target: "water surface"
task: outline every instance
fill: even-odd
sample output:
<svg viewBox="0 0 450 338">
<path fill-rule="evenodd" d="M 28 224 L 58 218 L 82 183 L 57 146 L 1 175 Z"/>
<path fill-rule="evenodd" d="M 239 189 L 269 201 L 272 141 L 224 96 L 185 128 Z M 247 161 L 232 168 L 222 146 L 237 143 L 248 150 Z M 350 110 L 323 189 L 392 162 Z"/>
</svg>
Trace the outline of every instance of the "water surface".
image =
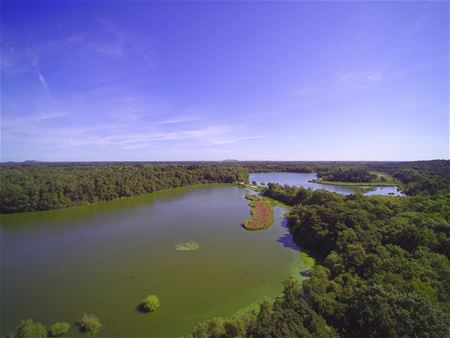
<svg viewBox="0 0 450 338">
<path fill-rule="evenodd" d="M 281 172 L 271 172 L 269 173 L 251 173 L 249 178 L 250 182 L 256 181 L 258 183 L 277 183 L 283 185 L 285 184 L 299 186 L 315 190 L 318 189 L 323 189 L 345 195 L 357 192 L 357 191 L 361 192 L 365 195 L 392 195 L 399 196 L 404 195 L 395 187 L 367 187 L 363 188 L 346 186 L 339 186 L 322 184 L 310 182 L 312 180 L 317 178 L 316 173 L 303 173 Z"/>
<path fill-rule="evenodd" d="M 198 187 L 181 188 L 130 198 L 66 209 L 2 216 L 0 229 L 1 243 L 1 331 L 3 335 L 15 328 L 21 319 L 31 318 L 49 325 L 57 320 L 73 322 L 85 312 L 93 313 L 98 316 L 105 328 L 100 336 L 187 336 L 197 322 L 215 316 L 229 316 L 263 296 L 278 295 L 282 289 L 282 281 L 287 277 L 291 264 L 297 253 L 284 243 L 287 230 L 281 226 L 283 209 L 275 208 L 275 224 L 265 231 L 251 232 L 244 230 L 240 225 L 249 215 L 248 201 L 244 198 L 245 190 L 231 185 L 210 185 Z M 150 294 L 157 294 L 162 305 L 156 313 L 142 314 L 135 310 L 141 299 Z M 200 246 L 198 251 L 175 251 L 175 244 L 195 240 Z M 70 335 L 78 334 L 74 328 Z"/>
</svg>

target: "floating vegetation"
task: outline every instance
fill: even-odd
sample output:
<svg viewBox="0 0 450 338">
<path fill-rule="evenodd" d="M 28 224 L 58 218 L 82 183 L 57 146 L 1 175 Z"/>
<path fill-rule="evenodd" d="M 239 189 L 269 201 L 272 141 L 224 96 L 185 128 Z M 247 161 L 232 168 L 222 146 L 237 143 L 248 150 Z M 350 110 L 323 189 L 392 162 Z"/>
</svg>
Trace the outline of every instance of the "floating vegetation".
<svg viewBox="0 0 450 338">
<path fill-rule="evenodd" d="M 95 315 L 91 314 L 84 313 L 82 317 L 79 321 L 78 324 L 81 332 L 86 332 L 88 333 L 95 334 L 99 332 L 103 329 L 103 326 L 99 320 Z"/>
<path fill-rule="evenodd" d="M 193 241 L 188 241 L 190 242 L 179 243 L 175 245 L 176 251 L 194 251 L 199 249 L 199 245 L 198 243 Z"/>
</svg>

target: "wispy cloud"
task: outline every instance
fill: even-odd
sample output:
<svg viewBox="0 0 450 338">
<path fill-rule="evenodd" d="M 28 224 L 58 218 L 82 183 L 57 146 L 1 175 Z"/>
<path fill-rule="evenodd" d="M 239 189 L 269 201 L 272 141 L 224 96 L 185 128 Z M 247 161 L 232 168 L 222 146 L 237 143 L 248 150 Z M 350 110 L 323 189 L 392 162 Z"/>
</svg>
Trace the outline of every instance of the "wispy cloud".
<svg viewBox="0 0 450 338">
<path fill-rule="evenodd" d="M 425 70 L 430 67 L 432 67 L 439 63 L 446 62 L 448 66 L 448 62 L 450 55 L 448 54 L 444 54 L 446 55 L 441 55 L 427 60 L 422 62 L 416 63 L 412 65 L 404 67 L 394 70 L 391 71 L 391 76 L 393 77 L 397 77 L 408 76 L 416 72 Z"/>
<path fill-rule="evenodd" d="M 33 65 L 34 69 L 39 81 L 44 89 L 48 92 L 49 92 L 49 88 L 46 80 L 40 69 L 40 68 L 36 59 L 33 60 Z"/>
<path fill-rule="evenodd" d="M 219 147 L 260 138 L 260 135 L 245 135 L 246 128 L 242 125 L 209 123 L 202 121 L 201 126 L 189 127 L 184 123 L 196 120 L 199 118 L 189 117 L 180 117 L 169 120 L 141 121 L 129 120 L 123 123 L 110 122 L 89 126 L 68 127 L 68 123 L 55 125 L 51 122 L 58 118 L 65 118 L 64 114 L 56 113 L 48 113 L 14 119 L 5 122 L 2 127 L 4 141 L 11 143 L 17 142 L 28 143 L 34 147 L 57 148 L 69 148 L 86 146 L 116 148 L 125 150 L 161 148 L 186 146 L 205 147 Z"/>
<path fill-rule="evenodd" d="M 129 33 L 126 29 L 121 27 L 112 21 L 104 18 L 96 20 L 104 34 L 94 36 L 90 35 L 83 35 L 79 34 L 74 36 L 71 41 L 77 42 L 86 46 L 105 56 L 119 59 L 133 56 L 136 62 L 140 62 L 142 66 L 153 68 L 155 68 L 157 64 L 156 59 L 156 40 L 150 35 L 143 36 Z"/>
<path fill-rule="evenodd" d="M 61 117 L 65 115 L 65 113 L 59 112 L 46 112 L 48 113 L 43 113 L 18 117 L 9 118 L 8 114 L 2 117 L 2 127 L 8 128 L 9 127 L 19 127 L 30 126 L 35 125 L 41 122 Z"/>
<path fill-rule="evenodd" d="M 185 116 L 181 117 L 178 117 L 165 120 L 162 120 L 155 123 L 161 125 L 168 124 L 176 124 L 187 123 L 196 121 L 200 120 L 200 117 L 198 116 Z"/>
<path fill-rule="evenodd" d="M 96 22 L 99 27 L 97 30 L 88 30 L 75 32 L 64 37 L 59 36 L 38 41 L 31 40 L 26 45 L 16 43 L 15 39 L 20 40 L 25 38 L 20 36 L 12 38 L 13 34 L 6 35 L 2 42 L 2 54 L 1 63 L 2 75 L 12 76 L 16 76 L 34 72 L 42 86 L 47 90 L 49 85 L 36 60 L 43 62 L 47 62 L 50 57 L 55 65 L 55 56 L 65 57 L 70 54 L 72 58 L 85 52 L 94 52 L 103 56 L 108 59 L 126 61 L 131 58 L 142 68 L 154 70 L 157 65 L 156 40 L 150 35 L 133 34 L 112 22 L 105 19 L 98 19 Z"/>
<path fill-rule="evenodd" d="M 302 96 L 300 97 L 307 96 L 313 94 L 317 91 L 310 86 L 306 86 L 299 89 L 295 90 L 291 93 L 291 96 Z"/>
<path fill-rule="evenodd" d="M 106 35 L 103 39 L 94 39 L 90 38 L 87 44 L 90 48 L 92 48 L 98 52 L 107 56 L 118 57 L 122 55 L 125 51 L 125 44 L 127 39 L 126 34 L 115 25 L 111 22 L 103 19 L 97 21 L 101 26 Z"/>
<path fill-rule="evenodd" d="M 385 76 L 382 72 L 378 72 L 376 73 L 368 74 L 366 78 L 367 80 L 376 82 L 379 81 L 383 80 L 385 77 Z"/>
<path fill-rule="evenodd" d="M 348 72 L 338 72 L 328 82 L 324 82 L 313 85 L 304 86 L 292 92 L 290 96 L 308 97 L 306 96 L 322 95 L 326 94 L 331 95 L 349 91 L 358 91 L 372 88 L 386 79 L 386 75 L 384 71 L 350 71 Z"/>
</svg>

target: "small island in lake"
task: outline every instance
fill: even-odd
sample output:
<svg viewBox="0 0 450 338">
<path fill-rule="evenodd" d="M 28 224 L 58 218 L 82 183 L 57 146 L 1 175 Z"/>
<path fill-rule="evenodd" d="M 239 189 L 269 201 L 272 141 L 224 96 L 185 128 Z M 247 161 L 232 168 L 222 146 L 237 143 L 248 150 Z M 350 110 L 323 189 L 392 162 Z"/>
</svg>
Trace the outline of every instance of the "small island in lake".
<svg viewBox="0 0 450 338">
<path fill-rule="evenodd" d="M 250 212 L 251 214 L 251 218 L 244 221 L 243 227 L 248 230 L 261 230 L 266 229 L 272 225 L 273 221 L 273 210 L 268 200 L 263 197 L 256 195 L 246 194 L 245 198 L 249 200 L 249 205 L 251 208 Z"/>
<path fill-rule="evenodd" d="M 381 172 L 355 168 L 346 169 L 338 168 L 327 169 L 318 171 L 317 176 L 318 178 L 310 182 L 322 184 L 341 186 L 358 186 L 362 187 L 379 186 L 396 186 L 396 183 L 393 178 L 389 175 Z"/>
</svg>

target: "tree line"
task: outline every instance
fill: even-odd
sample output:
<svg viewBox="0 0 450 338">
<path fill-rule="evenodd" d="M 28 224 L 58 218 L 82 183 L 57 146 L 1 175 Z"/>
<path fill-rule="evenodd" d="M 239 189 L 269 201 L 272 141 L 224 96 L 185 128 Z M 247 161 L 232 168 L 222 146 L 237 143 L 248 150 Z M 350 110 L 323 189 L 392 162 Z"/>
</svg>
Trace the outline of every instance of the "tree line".
<svg viewBox="0 0 450 338">
<path fill-rule="evenodd" d="M 374 170 L 382 171 L 402 182 L 402 190 L 407 194 L 435 194 L 444 186 L 450 186 L 450 161 L 443 160 L 433 161 L 399 162 L 241 162 L 98 162 L 63 163 L 28 162 L 24 163 L 1 163 L 0 168 L 0 213 L 7 213 L 53 209 L 141 194 L 169 188 L 202 183 L 219 183 L 248 182 L 248 172 L 288 171 L 293 172 L 317 172 L 319 176 L 332 172 L 339 173 L 353 173 Z M 337 179 L 352 180 L 355 175 L 352 174 L 348 177 L 336 177 Z"/>
<path fill-rule="evenodd" d="M 116 198 L 133 196 L 159 190 L 195 184 L 212 183 L 231 183 L 248 181 L 248 171 L 244 168 L 238 166 L 207 164 L 99 164 L 95 165 L 72 164 L 48 165 L 44 164 L 34 165 L 6 165 L 1 167 L 0 174 L 0 213 L 7 213 L 43 210 L 67 207 L 99 201 L 111 200 Z"/>
</svg>

